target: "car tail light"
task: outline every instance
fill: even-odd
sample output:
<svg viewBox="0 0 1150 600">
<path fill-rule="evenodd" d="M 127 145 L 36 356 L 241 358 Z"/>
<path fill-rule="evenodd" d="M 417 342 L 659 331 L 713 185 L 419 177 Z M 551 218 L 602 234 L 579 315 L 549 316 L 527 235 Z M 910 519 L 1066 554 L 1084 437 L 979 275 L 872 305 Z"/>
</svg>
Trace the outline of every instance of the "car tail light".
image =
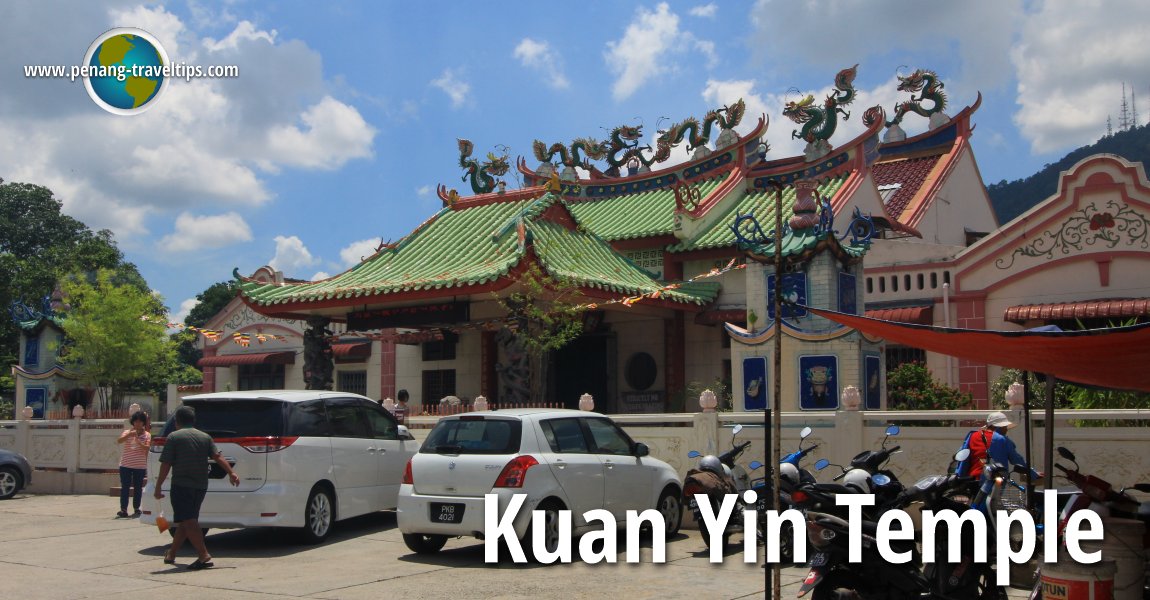
<svg viewBox="0 0 1150 600">
<path fill-rule="evenodd" d="M 166 437 L 156 437 L 152 439 L 150 447 L 150 451 L 156 453 L 161 453 L 166 443 Z"/>
<path fill-rule="evenodd" d="M 225 438 L 214 440 L 218 443 L 230 443 L 235 444 L 252 453 L 268 453 L 280 451 L 292 445 L 298 438 L 298 436 L 263 436 L 259 437 Z"/>
<path fill-rule="evenodd" d="M 409 459 L 406 464 L 401 483 L 404 484 L 413 484 L 412 459 Z"/>
<path fill-rule="evenodd" d="M 524 482 L 526 473 L 529 468 L 538 464 L 538 462 L 533 456 L 527 455 L 523 455 L 515 458 L 508 462 L 497 478 L 493 486 L 495 488 L 521 488 Z"/>
</svg>

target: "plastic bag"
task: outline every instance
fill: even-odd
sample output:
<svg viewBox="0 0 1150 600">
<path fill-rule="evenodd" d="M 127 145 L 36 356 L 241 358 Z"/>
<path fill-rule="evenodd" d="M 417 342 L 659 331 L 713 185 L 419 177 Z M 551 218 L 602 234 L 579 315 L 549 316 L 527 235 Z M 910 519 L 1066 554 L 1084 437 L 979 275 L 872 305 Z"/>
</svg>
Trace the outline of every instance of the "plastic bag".
<svg viewBox="0 0 1150 600">
<path fill-rule="evenodd" d="M 168 521 L 165 517 L 162 508 L 161 508 L 159 513 L 156 519 L 156 525 L 160 533 L 164 533 L 168 531 L 170 525 Z"/>
</svg>

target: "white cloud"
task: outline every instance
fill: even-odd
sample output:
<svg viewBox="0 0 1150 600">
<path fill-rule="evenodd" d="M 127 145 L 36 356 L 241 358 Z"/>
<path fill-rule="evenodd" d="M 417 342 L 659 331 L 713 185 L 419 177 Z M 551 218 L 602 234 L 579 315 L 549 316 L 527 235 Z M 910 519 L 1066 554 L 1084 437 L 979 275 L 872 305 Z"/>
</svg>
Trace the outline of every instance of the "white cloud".
<svg viewBox="0 0 1150 600">
<path fill-rule="evenodd" d="M 331 276 L 330 274 L 324 271 L 317 271 L 310 279 L 310 281 L 317 281 L 330 278 Z"/>
<path fill-rule="evenodd" d="M 451 101 L 452 108 L 460 108 L 466 101 L 470 92 L 470 85 L 467 83 L 458 79 L 454 71 L 450 69 L 446 69 L 440 77 L 432 81 L 431 85 L 438 88 L 448 95 Z"/>
<path fill-rule="evenodd" d="M 281 271 L 290 277 L 290 273 L 318 264 L 319 260 L 315 258 L 297 236 L 276 236 L 274 240 L 276 245 L 276 254 L 267 264 L 274 269 Z"/>
<path fill-rule="evenodd" d="M 709 67 L 717 62 L 713 42 L 699 39 L 689 32 L 679 30 L 679 16 L 670 11 L 668 4 L 664 2 L 657 5 L 653 12 L 641 7 L 637 10 L 635 18 L 628 26 L 621 39 L 607 43 L 606 61 L 609 67 L 617 76 L 611 90 L 616 101 L 626 100 L 648 81 L 673 69 L 674 65 L 668 62 L 669 55 L 682 53 L 690 48 L 702 53 L 707 59 Z"/>
<path fill-rule="evenodd" d="M 432 187 L 429 185 L 424 185 L 416 189 L 416 194 L 421 197 L 426 197 L 430 195 L 432 191 Z"/>
<path fill-rule="evenodd" d="M 654 13 L 640 7 L 637 12 L 636 18 L 627 28 L 622 38 L 615 42 L 608 42 L 607 62 L 610 68 L 618 75 L 612 88 L 613 95 L 616 100 L 622 100 L 628 98 L 648 80 L 666 71 L 667 67 L 661 64 L 662 55 L 672 50 L 678 30 L 678 16 L 670 12 L 667 3 L 659 3 Z"/>
<path fill-rule="evenodd" d="M 230 212 L 225 214 L 197 216 L 184 212 L 177 217 L 173 233 L 166 236 L 160 241 L 161 249 L 170 252 L 185 252 L 219 248 L 252 240 L 252 232 L 245 220 L 238 213 Z"/>
<path fill-rule="evenodd" d="M 514 55 L 523 65 L 541 72 L 545 75 L 548 85 L 555 89 L 567 89 L 570 84 L 563 72 L 558 52 L 552 49 L 548 43 L 536 41 L 531 38 L 524 38 L 515 48 Z"/>
<path fill-rule="evenodd" d="M 318 169 L 335 169 L 355 158 L 366 158 L 372 156 L 372 141 L 377 131 L 367 123 L 355 108 L 342 103 L 326 95 L 320 102 L 307 109 L 300 117 L 304 129 L 291 125 L 275 127 L 269 133 L 269 147 L 274 150 L 277 161 L 283 164 Z"/>
<path fill-rule="evenodd" d="M 1013 118 L 1022 135 L 1029 140 L 1034 152 L 1044 153 L 1067 149 L 1094 142 L 1105 132 L 1107 116 L 1111 116 L 1114 127 L 1118 126 L 1123 81 L 1129 91 L 1132 82 L 1137 84 L 1142 96 L 1141 124 L 1145 124 L 1145 74 L 1150 64 L 1150 47 L 1146 43 L 1145 25 L 1150 19 L 1150 5 L 1137 0 L 1117 0 L 1106 3 L 1105 9 L 1087 9 L 1081 4 L 1064 0 L 1052 0 L 1037 5 L 1037 11 L 1027 15 L 1011 57 L 1017 72 L 1019 109 Z"/>
<path fill-rule="evenodd" d="M 892 75 L 897 63 L 887 66 L 873 59 L 889 60 L 890 55 L 905 56 L 916 62 L 910 68 L 940 68 L 938 63 L 958 59 L 961 69 L 946 76 L 947 90 L 961 92 L 962 97 L 973 97 L 976 90 L 986 91 L 1007 84 L 1011 75 L 1010 63 L 1006 60 L 1022 11 L 1023 0 L 971 0 L 959 3 L 932 3 L 928 12 L 911 8 L 905 0 L 874 0 L 867 2 L 843 2 L 839 0 L 811 0 L 804 2 L 777 0 L 758 0 L 750 14 L 755 30 L 750 39 L 750 46 L 757 57 L 775 70 L 790 69 L 781 74 L 789 78 L 812 67 L 836 71 L 857 62 L 875 68 L 889 68 Z M 1072 13 L 1076 20 L 1081 10 L 1063 11 L 1063 18 Z M 794 57 L 785 61 L 777 60 L 780 56 Z"/>
<path fill-rule="evenodd" d="M 350 267 L 360 263 L 363 259 L 373 255 L 380 244 L 380 238 L 373 238 L 357 241 L 352 243 L 340 250 L 340 257 L 344 267 Z"/>
<path fill-rule="evenodd" d="M 254 24 L 246 20 L 239 23 L 229 35 L 218 41 L 211 38 L 204 38 L 202 43 L 204 47 L 211 51 L 216 51 L 228 49 L 235 50 L 242 42 L 262 40 L 273 46 L 277 35 L 276 30 L 268 31 L 257 30 Z"/>
<path fill-rule="evenodd" d="M 184 323 L 191 311 L 199 304 L 199 300 L 194 297 L 182 301 L 177 312 L 170 316 L 175 323 Z"/>
<path fill-rule="evenodd" d="M 300 41 L 286 40 L 247 21 L 225 26 L 219 41 L 198 33 L 165 8 L 133 5 L 115 8 L 84 3 L 67 8 L 81 28 L 63 24 L 47 42 L 31 24 L 56 21 L 59 3 L 26 3 L 12 13 L 12 28 L 4 46 L 16 51 L 0 53 L 0 72 L 15 71 L 19 64 L 68 64 L 75 61 L 75 39 L 91 39 L 96 31 L 128 23 L 155 34 L 174 62 L 196 65 L 239 65 L 241 77 L 228 79 L 172 79 L 152 110 L 133 117 L 115 117 L 94 109 L 79 83 L 19 78 L 0 88 L 0 164 L 5 165 L 4 179 L 39 183 L 53 188 L 67 213 L 94 229 L 111 228 L 124 247 L 149 245 L 157 240 L 144 240 L 150 224 L 193 209 L 242 210 L 273 200 L 268 178 L 286 169 L 335 169 L 353 159 L 371 157 L 375 131 L 355 107 L 333 98 L 319 55 Z"/>
<path fill-rule="evenodd" d="M 709 4 L 692 7 L 689 11 L 689 14 L 696 17 L 707 18 L 712 18 L 717 14 L 718 6 L 714 3 L 707 3 Z"/>
</svg>

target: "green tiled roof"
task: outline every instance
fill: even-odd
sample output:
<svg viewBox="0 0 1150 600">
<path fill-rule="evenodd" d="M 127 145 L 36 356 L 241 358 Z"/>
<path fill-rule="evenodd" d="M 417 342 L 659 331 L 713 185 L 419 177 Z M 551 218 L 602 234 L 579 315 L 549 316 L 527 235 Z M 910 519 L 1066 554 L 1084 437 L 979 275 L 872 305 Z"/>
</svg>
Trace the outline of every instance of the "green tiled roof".
<svg viewBox="0 0 1150 600">
<path fill-rule="evenodd" d="M 799 255 L 815 247 L 820 241 L 830 239 L 830 243 L 839 247 L 847 255 L 853 258 L 861 257 L 869 248 L 869 244 L 849 245 L 840 242 L 828 232 L 824 232 L 816 234 L 813 229 L 797 231 L 789 231 L 783 237 L 781 247 L 782 257 L 789 257 Z M 773 243 L 748 246 L 747 249 L 759 255 L 774 256 L 774 247 Z"/>
<path fill-rule="evenodd" d="M 698 234 L 692 239 L 669 246 L 667 251 L 674 252 L 716 248 L 731 247 L 736 245 L 734 233 L 730 229 L 738 215 L 753 214 L 765 233 L 774 228 L 775 218 L 775 191 L 755 190 L 742 196 L 719 218 L 707 229 Z M 822 198 L 832 198 L 847 180 L 845 175 L 820 182 L 818 189 Z M 795 198 L 795 187 L 789 186 L 784 189 L 782 196 L 782 205 L 784 221 L 790 217 Z"/>
<path fill-rule="evenodd" d="M 661 189 L 633 194 L 573 202 L 568 206 L 580 223 L 603 239 L 613 241 L 671 234 L 673 230 L 674 211 L 676 207 L 674 189 L 668 186 Z M 698 187 L 701 197 L 705 197 L 729 177 L 729 173 L 699 183 Z"/>
<path fill-rule="evenodd" d="M 585 286 L 625 294 L 642 294 L 658 290 L 662 284 L 616 252 L 602 239 L 586 231 L 570 230 L 557 223 L 538 218 L 546 209 L 562 201 L 549 194 L 543 198 L 499 202 L 477 206 L 443 210 L 393 248 L 384 249 L 348 271 L 322 281 L 280 285 L 241 280 L 239 285 L 244 296 L 259 305 L 337 300 L 421 290 L 446 289 L 490 282 L 508 273 L 526 256 L 526 247 L 520 244 L 518 226 L 521 220 L 544 268 L 554 275 L 569 279 Z M 701 304 L 711 301 L 718 293 L 718 287 L 692 285 L 663 294 L 665 298 L 678 302 Z"/>
</svg>

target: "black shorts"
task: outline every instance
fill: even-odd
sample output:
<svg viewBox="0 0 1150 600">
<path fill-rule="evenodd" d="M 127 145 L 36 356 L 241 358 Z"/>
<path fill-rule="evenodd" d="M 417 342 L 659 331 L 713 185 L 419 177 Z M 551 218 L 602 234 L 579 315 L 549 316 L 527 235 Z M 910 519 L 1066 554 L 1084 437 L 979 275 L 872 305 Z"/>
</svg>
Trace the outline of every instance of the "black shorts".
<svg viewBox="0 0 1150 600">
<path fill-rule="evenodd" d="M 187 520 L 194 520 L 198 519 L 201 506 L 207 491 L 206 489 L 198 489 L 172 485 L 170 492 L 170 498 L 173 510 L 173 523 L 178 523 Z"/>
</svg>

